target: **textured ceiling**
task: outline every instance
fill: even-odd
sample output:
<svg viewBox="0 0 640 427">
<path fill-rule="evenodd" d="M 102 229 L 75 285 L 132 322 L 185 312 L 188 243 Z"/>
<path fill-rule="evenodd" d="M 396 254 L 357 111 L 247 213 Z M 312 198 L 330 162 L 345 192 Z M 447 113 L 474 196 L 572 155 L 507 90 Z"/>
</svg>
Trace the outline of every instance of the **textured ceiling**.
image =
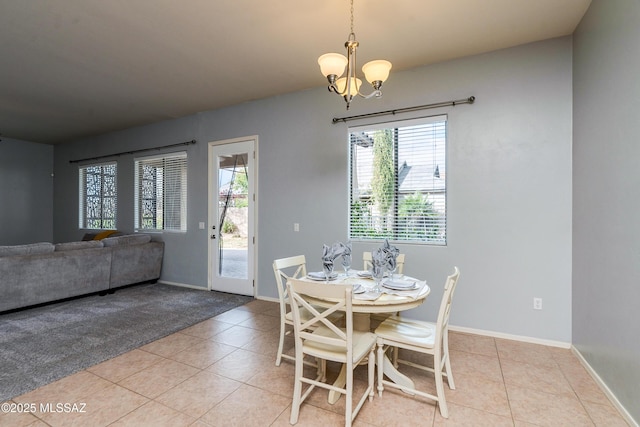
<svg viewBox="0 0 640 427">
<path fill-rule="evenodd" d="M 349 4 L 346 0 L 0 0 L 0 136 L 52 144 L 97 134 L 150 123 L 276 95 L 326 85 L 316 63 L 318 55 L 333 51 L 341 52 L 349 31 Z M 591 0 L 355 0 L 355 32 L 360 43 L 358 58 L 360 64 L 372 59 L 389 59 L 393 64 L 392 72 L 441 61 L 571 34 L 588 8 Z"/>
</svg>

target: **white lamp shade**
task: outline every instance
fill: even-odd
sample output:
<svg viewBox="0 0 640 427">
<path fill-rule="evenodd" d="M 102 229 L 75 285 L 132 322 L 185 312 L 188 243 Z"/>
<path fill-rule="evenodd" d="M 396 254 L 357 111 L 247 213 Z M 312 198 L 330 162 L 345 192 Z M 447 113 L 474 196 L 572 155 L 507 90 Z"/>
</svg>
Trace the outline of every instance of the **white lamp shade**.
<svg viewBox="0 0 640 427">
<path fill-rule="evenodd" d="M 358 92 L 362 83 L 361 79 L 351 77 L 351 81 L 349 94 L 345 93 L 346 87 L 347 77 L 342 77 L 336 81 L 336 85 L 339 93 L 342 95 L 356 95 Z"/>
<path fill-rule="evenodd" d="M 336 53 L 328 53 L 323 55 L 318 58 L 318 63 L 320 66 L 322 74 L 326 77 L 330 75 L 335 75 L 339 77 L 343 74 L 346 66 L 348 62 L 347 58 L 343 55 Z"/>
<path fill-rule="evenodd" d="M 383 60 L 376 60 L 366 63 L 362 68 L 363 72 L 367 81 L 371 83 L 378 81 L 384 82 L 388 78 L 390 70 L 392 65 L 389 61 Z"/>
</svg>

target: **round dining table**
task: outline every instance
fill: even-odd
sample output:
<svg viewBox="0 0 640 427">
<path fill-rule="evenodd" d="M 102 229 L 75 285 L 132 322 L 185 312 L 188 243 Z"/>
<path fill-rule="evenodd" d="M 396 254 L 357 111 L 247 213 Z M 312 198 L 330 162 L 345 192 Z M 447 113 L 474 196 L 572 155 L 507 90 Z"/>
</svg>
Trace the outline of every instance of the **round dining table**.
<svg viewBox="0 0 640 427">
<path fill-rule="evenodd" d="M 355 288 L 359 285 L 363 286 L 368 291 L 361 294 L 354 293 L 352 298 L 353 320 L 354 330 L 365 331 L 371 331 L 370 314 L 395 313 L 415 308 L 421 305 L 430 293 L 430 289 L 426 282 L 403 275 L 403 280 L 413 280 L 418 285 L 417 289 L 409 291 L 396 291 L 382 287 L 382 292 L 378 294 L 371 291 L 374 286 L 374 282 L 371 278 L 361 277 L 353 273 L 348 276 L 341 274 L 334 280 L 327 281 L 327 286 L 351 285 Z M 413 381 L 408 377 L 398 371 L 389 358 L 385 354 L 384 361 L 384 373 L 392 381 L 410 388 L 415 388 Z M 346 370 L 343 366 L 334 384 L 341 388 L 346 382 Z M 339 398 L 341 393 L 330 390 L 328 401 L 333 405 Z M 313 304 L 328 307 L 332 305 L 330 301 L 319 299 L 312 299 Z M 301 280 L 315 281 L 308 276 Z"/>
</svg>

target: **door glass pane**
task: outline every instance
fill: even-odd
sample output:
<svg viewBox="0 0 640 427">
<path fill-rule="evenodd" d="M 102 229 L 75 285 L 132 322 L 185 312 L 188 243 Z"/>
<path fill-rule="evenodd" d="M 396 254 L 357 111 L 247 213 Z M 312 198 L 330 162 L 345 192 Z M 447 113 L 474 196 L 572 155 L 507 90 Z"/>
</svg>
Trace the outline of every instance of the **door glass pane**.
<svg viewBox="0 0 640 427">
<path fill-rule="evenodd" d="M 219 263 L 218 276 L 243 279 L 248 278 L 248 213 L 249 201 L 248 196 L 247 153 L 218 157 L 219 171 L 218 181 L 219 231 L 218 249 Z"/>
</svg>

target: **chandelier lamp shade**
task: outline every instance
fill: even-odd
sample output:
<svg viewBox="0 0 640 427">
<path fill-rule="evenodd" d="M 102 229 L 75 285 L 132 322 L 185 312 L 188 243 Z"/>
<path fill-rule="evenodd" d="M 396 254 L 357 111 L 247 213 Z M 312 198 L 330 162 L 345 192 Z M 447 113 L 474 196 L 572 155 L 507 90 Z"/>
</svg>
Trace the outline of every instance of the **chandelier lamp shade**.
<svg viewBox="0 0 640 427">
<path fill-rule="evenodd" d="M 356 39 L 353 27 L 353 0 L 351 0 L 351 31 L 345 46 L 347 52 L 347 56 L 337 53 L 329 53 L 319 56 L 318 61 L 322 74 L 326 77 L 329 83 L 328 90 L 337 94 L 343 97 L 347 104 L 348 110 L 353 97 L 357 95 L 366 99 L 374 97 L 378 97 L 382 96 L 381 86 L 387 80 L 392 65 L 389 61 L 383 60 L 374 60 L 366 63 L 362 68 L 365 78 L 373 87 L 373 92 L 367 95 L 362 94 L 360 91 L 362 80 L 356 76 L 356 53 L 359 43 Z M 346 76 L 343 76 L 346 69 Z"/>
</svg>

